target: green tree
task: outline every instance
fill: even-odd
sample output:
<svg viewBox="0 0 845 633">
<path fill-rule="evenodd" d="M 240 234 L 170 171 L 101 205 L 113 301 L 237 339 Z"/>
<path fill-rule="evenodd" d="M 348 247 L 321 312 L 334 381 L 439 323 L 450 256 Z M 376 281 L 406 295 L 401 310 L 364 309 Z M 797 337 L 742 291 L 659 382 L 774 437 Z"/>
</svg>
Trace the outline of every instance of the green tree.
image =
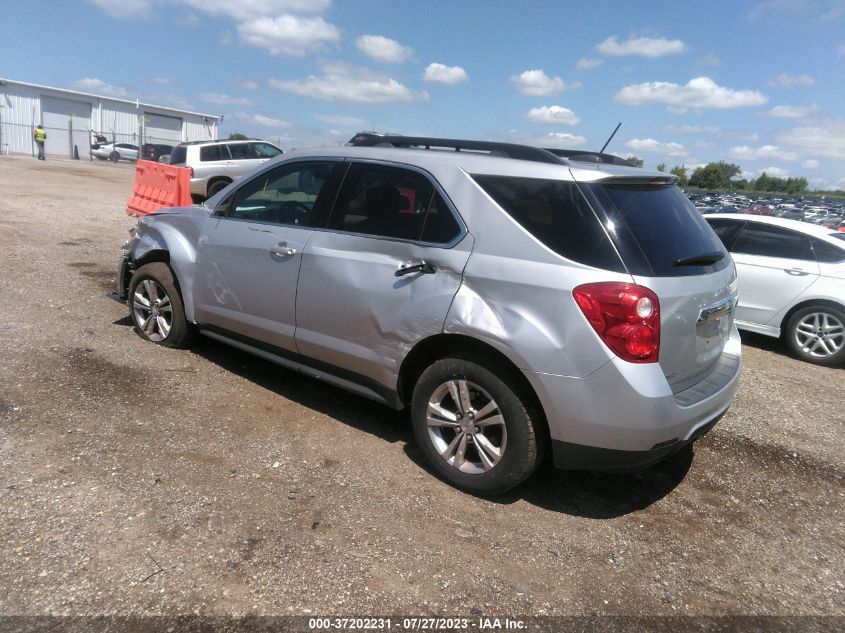
<svg viewBox="0 0 845 633">
<path fill-rule="evenodd" d="M 632 155 L 627 157 L 627 160 L 633 164 L 633 166 L 638 167 L 643 167 L 644 161 L 643 159 Z"/>
<path fill-rule="evenodd" d="M 248 140 L 248 136 L 242 133 L 236 131 L 229 134 L 228 140 Z"/>
<path fill-rule="evenodd" d="M 687 168 L 683 165 L 677 166 L 671 169 L 670 173 L 678 177 L 680 182 L 678 183 L 680 187 L 686 187 L 689 182 L 687 175 Z"/>
<path fill-rule="evenodd" d="M 667 167 L 665 163 L 662 162 L 657 165 L 657 170 L 661 172 L 665 172 Z"/>
<path fill-rule="evenodd" d="M 725 163 L 712 163 L 712 162 L 695 170 L 689 180 L 689 185 L 695 187 L 711 190 L 722 189 L 727 189 L 730 185 L 730 181 L 726 175 L 726 171 L 722 168 Z"/>
</svg>

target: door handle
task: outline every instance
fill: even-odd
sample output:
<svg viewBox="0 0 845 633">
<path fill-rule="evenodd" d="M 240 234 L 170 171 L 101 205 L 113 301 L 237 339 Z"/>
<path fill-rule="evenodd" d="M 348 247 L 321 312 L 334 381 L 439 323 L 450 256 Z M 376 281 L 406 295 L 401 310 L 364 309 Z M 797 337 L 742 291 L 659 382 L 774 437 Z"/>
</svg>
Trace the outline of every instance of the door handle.
<svg viewBox="0 0 845 633">
<path fill-rule="evenodd" d="M 805 276 L 809 274 L 809 272 L 802 269 L 796 268 L 792 268 L 790 269 L 784 269 L 784 272 L 792 276 Z"/>
<path fill-rule="evenodd" d="M 421 259 L 414 259 L 403 262 L 395 272 L 394 276 L 399 277 L 409 274 L 420 272 L 426 274 L 432 274 L 436 272 L 435 267 Z"/>
<path fill-rule="evenodd" d="M 270 254 L 285 257 L 292 256 L 296 254 L 296 249 L 288 247 L 286 242 L 280 242 L 270 247 L 269 250 Z"/>
</svg>

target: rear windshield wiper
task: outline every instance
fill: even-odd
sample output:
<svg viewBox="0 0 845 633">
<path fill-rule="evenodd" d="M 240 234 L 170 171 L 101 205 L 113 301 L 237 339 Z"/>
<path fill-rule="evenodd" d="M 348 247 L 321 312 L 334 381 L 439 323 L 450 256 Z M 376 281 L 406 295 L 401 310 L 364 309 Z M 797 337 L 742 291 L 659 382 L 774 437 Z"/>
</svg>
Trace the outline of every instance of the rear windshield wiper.
<svg viewBox="0 0 845 633">
<path fill-rule="evenodd" d="M 724 253 L 718 252 L 709 252 L 689 257 L 678 259 L 673 262 L 673 266 L 683 266 L 706 265 L 714 264 L 724 258 Z"/>
</svg>

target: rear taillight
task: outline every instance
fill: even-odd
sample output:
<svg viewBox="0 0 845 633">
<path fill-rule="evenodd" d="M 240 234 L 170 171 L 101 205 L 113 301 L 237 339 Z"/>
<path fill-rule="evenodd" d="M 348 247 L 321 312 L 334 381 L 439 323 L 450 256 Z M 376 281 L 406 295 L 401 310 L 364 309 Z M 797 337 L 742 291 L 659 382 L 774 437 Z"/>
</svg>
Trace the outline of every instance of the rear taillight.
<svg viewBox="0 0 845 633">
<path fill-rule="evenodd" d="M 618 356 L 624 360 L 637 363 L 650 363 L 658 361 L 660 341 L 660 318 L 659 301 L 655 293 L 641 285 L 619 282 L 601 282 L 578 286 L 573 291 L 574 299 L 590 324 L 607 346 Z"/>
</svg>

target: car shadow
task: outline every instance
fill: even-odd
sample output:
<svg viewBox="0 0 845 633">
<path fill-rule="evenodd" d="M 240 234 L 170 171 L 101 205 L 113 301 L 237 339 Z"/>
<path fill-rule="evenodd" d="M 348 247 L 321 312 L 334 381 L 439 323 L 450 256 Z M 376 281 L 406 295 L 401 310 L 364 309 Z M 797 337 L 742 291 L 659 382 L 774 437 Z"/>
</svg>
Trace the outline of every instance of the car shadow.
<svg viewBox="0 0 845 633">
<path fill-rule="evenodd" d="M 512 491 L 488 500 L 505 506 L 522 500 L 551 511 L 588 518 L 607 519 L 621 516 L 646 508 L 668 494 L 683 481 L 692 463 L 692 451 L 686 451 L 640 472 L 623 474 L 556 470 L 547 462 L 526 482 Z M 409 459 L 432 477 L 437 476 L 428 466 L 413 437 L 408 410 L 398 412 L 385 406 L 319 381 L 302 375 L 223 344 L 204 340 L 192 351 L 210 362 L 280 396 L 390 443 L 404 443 L 403 450 Z"/>
<path fill-rule="evenodd" d="M 742 344 L 747 345 L 762 350 L 780 354 L 791 357 L 789 349 L 782 339 L 747 331 L 741 331 L 740 336 Z"/>
</svg>

